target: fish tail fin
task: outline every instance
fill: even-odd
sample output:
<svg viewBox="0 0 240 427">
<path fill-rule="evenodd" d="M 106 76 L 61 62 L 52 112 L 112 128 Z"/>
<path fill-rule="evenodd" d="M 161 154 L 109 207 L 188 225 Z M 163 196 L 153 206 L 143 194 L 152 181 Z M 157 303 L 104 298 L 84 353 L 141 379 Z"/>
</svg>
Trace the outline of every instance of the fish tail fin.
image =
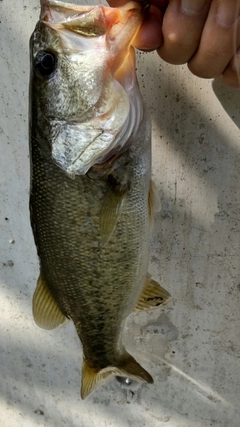
<svg viewBox="0 0 240 427">
<path fill-rule="evenodd" d="M 129 378 L 136 381 L 142 382 L 153 383 L 153 379 L 149 373 L 129 354 L 126 352 L 120 362 L 118 366 L 107 367 L 100 370 L 95 369 L 90 367 L 87 363 L 85 359 L 83 360 L 82 373 L 81 398 L 84 399 L 100 386 L 113 376 L 120 376 Z"/>
<path fill-rule="evenodd" d="M 113 374 L 112 370 L 109 368 L 100 369 L 100 370 L 92 368 L 88 365 L 85 359 L 83 359 L 82 372 L 81 394 L 81 398 L 84 399 L 94 391 L 112 376 Z"/>
<path fill-rule="evenodd" d="M 153 379 L 149 373 L 128 353 L 126 351 L 122 359 L 122 363 L 118 366 L 117 371 L 118 371 L 116 375 L 126 377 L 136 381 L 149 383 L 153 383 Z"/>
</svg>

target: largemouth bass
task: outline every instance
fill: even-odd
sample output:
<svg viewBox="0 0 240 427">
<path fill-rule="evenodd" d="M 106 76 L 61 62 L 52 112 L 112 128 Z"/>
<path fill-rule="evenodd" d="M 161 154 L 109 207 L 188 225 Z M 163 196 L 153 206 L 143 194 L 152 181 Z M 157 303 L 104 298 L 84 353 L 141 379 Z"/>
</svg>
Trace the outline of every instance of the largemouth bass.
<svg viewBox="0 0 240 427">
<path fill-rule="evenodd" d="M 40 274 L 33 300 L 33 314 L 37 325 L 47 329 L 54 329 L 71 319 L 74 323 L 83 347 L 83 359 L 81 397 L 85 397 L 112 376 L 153 383 L 152 377 L 124 348 L 121 337 L 126 317 L 135 310 L 153 308 L 167 301 L 169 294 L 148 276 L 148 258 L 150 225 L 154 207 L 154 189 L 151 183 L 151 133 L 150 122 L 143 104 L 135 73 L 135 54 L 131 45 L 143 19 L 142 5 L 134 2 L 120 8 L 97 6 L 78 6 L 55 1 L 42 0 L 40 18 L 31 38 L 30 129 L 31 173 L 30 207 L 31 223 L 40 262 Z"/>
</svg>

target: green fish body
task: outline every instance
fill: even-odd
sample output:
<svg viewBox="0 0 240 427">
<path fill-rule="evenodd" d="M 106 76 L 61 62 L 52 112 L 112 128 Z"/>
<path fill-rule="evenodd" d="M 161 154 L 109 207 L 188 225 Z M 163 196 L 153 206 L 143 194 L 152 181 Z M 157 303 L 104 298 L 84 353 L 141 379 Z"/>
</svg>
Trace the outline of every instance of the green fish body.
<svg viewBox="0 0 240 427">
<path fill-rule="evenodd" d="M 31 176 L 30 205 L 31 223 L 40 262 L 40 274 L 33 300 L 33 312 L 36 323 L 43 328 L 52 329 L 61 325 L 69 318 L 73 321 L 83 346 L 82 393 L 83 399 L 111 376 L 120 376 L 151 383 L 152 378 L 124 348 L 121 338 L 125 319 L 133 310 L 151 308 L 167 301 L 169 294 L 147 275 L 148 267 L 149 238 L 154 199 L 151 181 L 151 131 L 149 119 L 142 101 L 135 75 L 134 54 L 131 43 L 142 21 L 140 6 L 134 3 L 117 10 L 100 6 L 79 6 L 66 4 L 56 1 L 42 1 L 41 16 L 31 40 L 30 128 Z"/>
</svg>

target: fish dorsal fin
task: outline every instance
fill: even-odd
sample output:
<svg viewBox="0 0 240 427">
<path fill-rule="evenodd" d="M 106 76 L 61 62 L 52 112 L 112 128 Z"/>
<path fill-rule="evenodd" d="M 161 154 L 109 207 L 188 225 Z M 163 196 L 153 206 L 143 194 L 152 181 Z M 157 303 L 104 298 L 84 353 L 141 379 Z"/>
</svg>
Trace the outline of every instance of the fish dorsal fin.
<svg viewBox="0 0 240 427">
<path fill-rule="evenodd" d="M 156 185 L 152 179 L 150 182 L 150 184 L 148 198 L 148 207 L 150 220 L 153 221 L 153 219 L 154 213 L 160 210 L 160 200 L 158 190 Z"/>
<path fill-rule="evenodd" d="M 104 198 L 99 220 L 100 231 L 101 235 L 101 241 L 104 246 L 107 243 L 114 231 L 118 220 L 120 216 L 124 200 L 125 194 L 127 193 L 118 192 L 111 188 L 109 188 L 106 193 Z"/>
<path fill-rule="evenodd" d="M 32 306 L 34 319 L 37 325 L 42 328 L 50 330 L 58 327 L 62 325 L 68 321 L 68 320 L 62 313 L 47 287 L 47 286 L 43 278 L 40 273 L 35 292 L 33 298 L 33 302 Z"/>
<path fill-rule="evenodd" d="M 113 376 L 121 376 L 129 378 L 135 381 L 153 383 L 153 380 L 151 376 L 131 355 L 126 352 L 122 358 L 117 366 L 110 366 L 99 370 L 89 367 L 85 359 L 83 359 L 82 374 L 81 396 L 83 400 L 84 399 L 100 386 Z"/>
<path fill-rule="evenodd" d="M 150 275 L 148 273 L 146 282 L 142 292 L 136 305 L 134 311 L 145 310 L 156 308 L 162 305 L 166 304 L 170 297 L 170 295 L 159 283 L 152 279 Z"/>
</svg>

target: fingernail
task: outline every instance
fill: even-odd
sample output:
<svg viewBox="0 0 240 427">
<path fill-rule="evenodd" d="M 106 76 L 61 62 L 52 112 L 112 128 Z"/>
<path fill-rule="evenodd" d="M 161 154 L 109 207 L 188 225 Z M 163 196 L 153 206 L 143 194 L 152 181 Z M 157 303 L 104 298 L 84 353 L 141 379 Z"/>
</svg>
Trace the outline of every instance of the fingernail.
<svg viewBox="0 0 240 427">
<path fill-rule="evenodd" d="M 181 3 L 181 8 L 184 13 L 188 15 L 194 15 L 199 13 L 203 8 L 206 3 L 206 0 L 182 0 Z"/>
<path fill-rule="evenodd" d="M 217 20 L 220 25 L 227 28 L 228 27 L 232 26 L 238 18 L 239 17 L 239 13 L 240 5 L 239 1 L 233 0 L 219 0 L 218 5 L 217 16 Z"/>
</svg>

